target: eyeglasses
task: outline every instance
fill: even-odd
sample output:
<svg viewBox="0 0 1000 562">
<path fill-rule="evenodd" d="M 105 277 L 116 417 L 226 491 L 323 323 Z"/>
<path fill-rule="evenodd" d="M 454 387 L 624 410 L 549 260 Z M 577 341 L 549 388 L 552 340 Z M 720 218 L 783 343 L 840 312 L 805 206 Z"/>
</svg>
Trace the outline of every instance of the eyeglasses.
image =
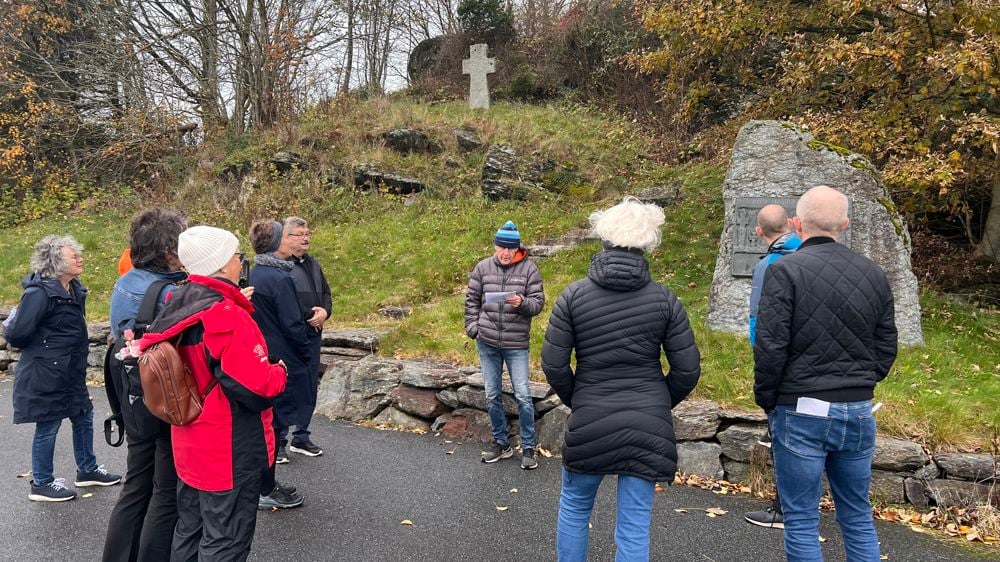
<svg viewBox="0 0 1000 562">
<path fill-rule="evenodd" d="M 302 233 L 288 233 L 289 238 L 290 237 L 301 238 L 306 238 L 311 237 L 311 233 L 309 232 L 306 232 Z"/>
</svg>

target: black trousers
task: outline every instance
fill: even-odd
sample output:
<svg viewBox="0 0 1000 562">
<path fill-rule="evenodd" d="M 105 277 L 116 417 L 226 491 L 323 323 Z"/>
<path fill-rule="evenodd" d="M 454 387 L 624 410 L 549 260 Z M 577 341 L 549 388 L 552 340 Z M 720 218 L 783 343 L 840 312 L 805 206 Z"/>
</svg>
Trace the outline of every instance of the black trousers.
<svg viewBox="0 0 1000 562">
<path fill-rule="evenodd" d="M 198 490 L 179 480 L 177 489 L 178 519 L 173 538 L 173 551 L 170 562 L 192 562 L 201 561 L 224 562 L 244 562 L 250 554 L 256 524 L 257 510 L 261 483 L 259 473 L 240 486 L 226 492 L 207 492 Z"/>
<path fill-rule="evenodd" d="M 146 431 L 153 436 L 132 435 L 126 428 L 127 444 L 127 468 L 125 480 L 118 500 L 110 516 L 103 554 L 103 562 L 149 562 L 169 560 L 173 533 L 177 518 L 177 504 L 176 499 L 177 477 L 172 454 L 169 425 L 154 418 L 147 411 L 145 415 L 153 419 L 161 425 L 154 431 Z"/>
</svg>

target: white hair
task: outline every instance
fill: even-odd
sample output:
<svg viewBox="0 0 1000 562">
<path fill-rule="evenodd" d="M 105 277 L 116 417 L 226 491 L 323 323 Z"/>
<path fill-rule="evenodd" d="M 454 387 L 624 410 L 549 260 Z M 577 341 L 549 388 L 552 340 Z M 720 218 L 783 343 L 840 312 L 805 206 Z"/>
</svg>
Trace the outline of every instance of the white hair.
<svg viewBox="0 0 1000 562">
<path fill-rule="evenodd" d="M 45 237 L 35 245 L 34 252 L 30 260 L 30 266 L 33 272 L 44 278 L 57 278 L 67 271 L 69 265 L 62 253 L 63 247 L 69 247 L 78 255 L 82 254 L 83 246 L 70 236 L 49 235 Z"/>
<path fill-rule="evenodd" d="M 593 233 L 603 241 L 617 247 L 641 249 L 648 252 L 656 248 L 661 240 L 660 228 L 666 219 L 662 208 L 654 204 L 645 204 L 636 198 L 629 195 L 620 203 L 608 209 L 592 213 L 589 218 Z"/>
</svg>

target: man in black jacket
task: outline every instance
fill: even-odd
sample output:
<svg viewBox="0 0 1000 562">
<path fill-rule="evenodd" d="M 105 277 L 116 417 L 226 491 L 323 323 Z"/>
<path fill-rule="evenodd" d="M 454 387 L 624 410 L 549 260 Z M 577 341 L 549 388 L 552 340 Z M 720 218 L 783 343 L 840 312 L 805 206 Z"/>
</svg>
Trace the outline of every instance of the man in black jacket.
<svg viewBox="0 0 1000 562">
<path fill-rule="evenodd" d="M 311 235 L 306 221 L 298 217 L 286 217 L 282 225 L 291 255 L 289 259 L 294 265 L 291 272 L 305 319 L 309 326 L 311 387 L 309 395 L 300 417 L 306 421 L 302 425 L 297 425 L 289 444 L 289 451 L 312 457 L 323 455 L 322 449 L 310 440 L 309 421 L 315 409 L 317 397 L 319 380 L 324 368 L 320 361 L 323 325 L 332 312 L 332 300 L 331 291 L 321 267 L 315 259 L 307 253 L 310 247 Z M 287 433 L 287 428 L 284 434 L 279 436 L 283 453 Z"/>
<path fill-rule="evenodd" d="M 792 225 L 803 242 L 798 251 L 772 264 L 765 279 L 758 317 L 755 357 L 755 401 L 769 414 L 777 484 L 784 512 L 786 554 L 789 561 L 822 560 L 818 532 L 821 479 L 825 469 L 836 504 L 836 518 L 842 530 L 848 560 L 879 560 L 880 554 L 868 496 L 876 432 L 872 404 L 874 386 L 886 376 L 896 358 L 897 342 L 892 291 L 881 267 L 834 240 L 848 227 L 848 199 L 831 187 L 821 186 L 808 190 L 798 202 Z"/>
</svg>

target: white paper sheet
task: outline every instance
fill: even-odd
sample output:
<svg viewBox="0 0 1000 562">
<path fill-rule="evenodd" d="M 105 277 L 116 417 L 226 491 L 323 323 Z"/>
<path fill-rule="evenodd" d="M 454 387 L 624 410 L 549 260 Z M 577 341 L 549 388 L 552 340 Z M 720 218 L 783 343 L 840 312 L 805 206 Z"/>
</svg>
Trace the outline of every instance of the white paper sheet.
<svg viewBox="0 0 1000 562">
<path fill-rule="evenodd" d="M 797 402 L 796 409 L 797 413 L 821 417 L 828 417 L 830 402 L 829 402 L 807 397 L 800 397 Z"/>
<path fill-rule="evenodd" d="M 515 294 L 515 292 L 511 291 L 504 292 L 489 292 L 485 293 L 484 300 L 484 304 L 491 304 L 496 303 L 503 302 L 506 298 Z"/>
</svg>

